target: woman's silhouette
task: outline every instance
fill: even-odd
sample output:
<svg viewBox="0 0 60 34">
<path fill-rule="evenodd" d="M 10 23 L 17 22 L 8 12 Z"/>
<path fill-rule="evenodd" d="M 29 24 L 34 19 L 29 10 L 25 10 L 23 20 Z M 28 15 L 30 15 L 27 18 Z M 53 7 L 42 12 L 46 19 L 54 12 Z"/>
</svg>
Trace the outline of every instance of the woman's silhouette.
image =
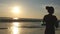
<svg viewBox="0 0 60 34">
<path fill-rule="evenodd" d="M 46 6 L 46 10 L 47 10 L 49 14 L 45 15 L 43 19 L 44 22 L 46 22 L 46 25 L 45 34 L 55 34 L 55 24 L 57 23 L 57 19 L 55 15 L 53 15 L 54 11 L 54 8 L 52 6 L 48 7 L 50 6 Z"/>
</svg>

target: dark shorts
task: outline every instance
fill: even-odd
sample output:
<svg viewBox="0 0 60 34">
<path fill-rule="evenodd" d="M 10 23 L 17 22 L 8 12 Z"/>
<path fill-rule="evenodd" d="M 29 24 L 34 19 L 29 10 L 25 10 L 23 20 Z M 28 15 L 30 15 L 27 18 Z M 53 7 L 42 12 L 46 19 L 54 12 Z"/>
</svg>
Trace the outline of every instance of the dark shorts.
<svg viewBox="0 0 60 34">
<path fill-rule="evenodd" d="M 46 28 L 45 30 L 45 34 L 55 34 L 55 29 L 53 28 Z"/>
</svg>

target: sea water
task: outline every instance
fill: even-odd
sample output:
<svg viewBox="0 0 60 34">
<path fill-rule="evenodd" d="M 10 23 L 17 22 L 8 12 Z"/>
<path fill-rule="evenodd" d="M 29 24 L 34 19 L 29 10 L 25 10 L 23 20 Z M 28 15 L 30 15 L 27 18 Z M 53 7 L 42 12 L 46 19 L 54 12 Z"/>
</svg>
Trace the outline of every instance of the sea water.
<svg viewBox="0 0 60 34">
<path fill-rule="evenodd" d="M 40 25 L 43 23 L 41 22 L 0 22 L 0 34 L 44 34 L 45 28 L 45 26 Z M 60 29 L 58 30 L 56 30 L 56 34 L 59 34 L 60 33 Z"/>
</svg>

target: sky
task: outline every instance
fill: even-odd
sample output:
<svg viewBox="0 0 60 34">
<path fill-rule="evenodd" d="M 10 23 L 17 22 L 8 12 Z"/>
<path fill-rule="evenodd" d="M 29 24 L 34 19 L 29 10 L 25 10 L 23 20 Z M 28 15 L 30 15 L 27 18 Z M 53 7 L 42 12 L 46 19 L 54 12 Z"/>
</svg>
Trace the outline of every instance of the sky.
<svg viewBox="0 0 60 34">
<path fill-rule="evenodd" d="M 25 18 L 34 18 L 43 19 L 44 15 L 48 14 L 47 10 L 44 8 L 47 6 L 53 6 L 55 10 L 54 16 L 55 14 L 59 20 L 60 18 L 60 0 L 0 0 L 0 17 L 11 17 L 16 18 L 14 17 Z M 20 8 L 19 14 L 18 14 L 14 12 L 12 14 L 12 8 L 15 6 L 19 6 Z"/>
</svg>

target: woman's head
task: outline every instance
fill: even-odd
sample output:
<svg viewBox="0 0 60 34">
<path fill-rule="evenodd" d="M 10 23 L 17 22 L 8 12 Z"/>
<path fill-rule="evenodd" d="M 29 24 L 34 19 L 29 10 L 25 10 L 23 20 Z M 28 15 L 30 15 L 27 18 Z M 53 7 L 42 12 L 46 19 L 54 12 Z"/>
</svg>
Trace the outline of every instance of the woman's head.
<svg viewBox="0 0 60 34">
<path fill-rule="evenodd" d="M 46 6 L 46 8 L 49 14 L 53 14 L 54 12 L 54 8 L 51 6 Z"/>
</svg>

